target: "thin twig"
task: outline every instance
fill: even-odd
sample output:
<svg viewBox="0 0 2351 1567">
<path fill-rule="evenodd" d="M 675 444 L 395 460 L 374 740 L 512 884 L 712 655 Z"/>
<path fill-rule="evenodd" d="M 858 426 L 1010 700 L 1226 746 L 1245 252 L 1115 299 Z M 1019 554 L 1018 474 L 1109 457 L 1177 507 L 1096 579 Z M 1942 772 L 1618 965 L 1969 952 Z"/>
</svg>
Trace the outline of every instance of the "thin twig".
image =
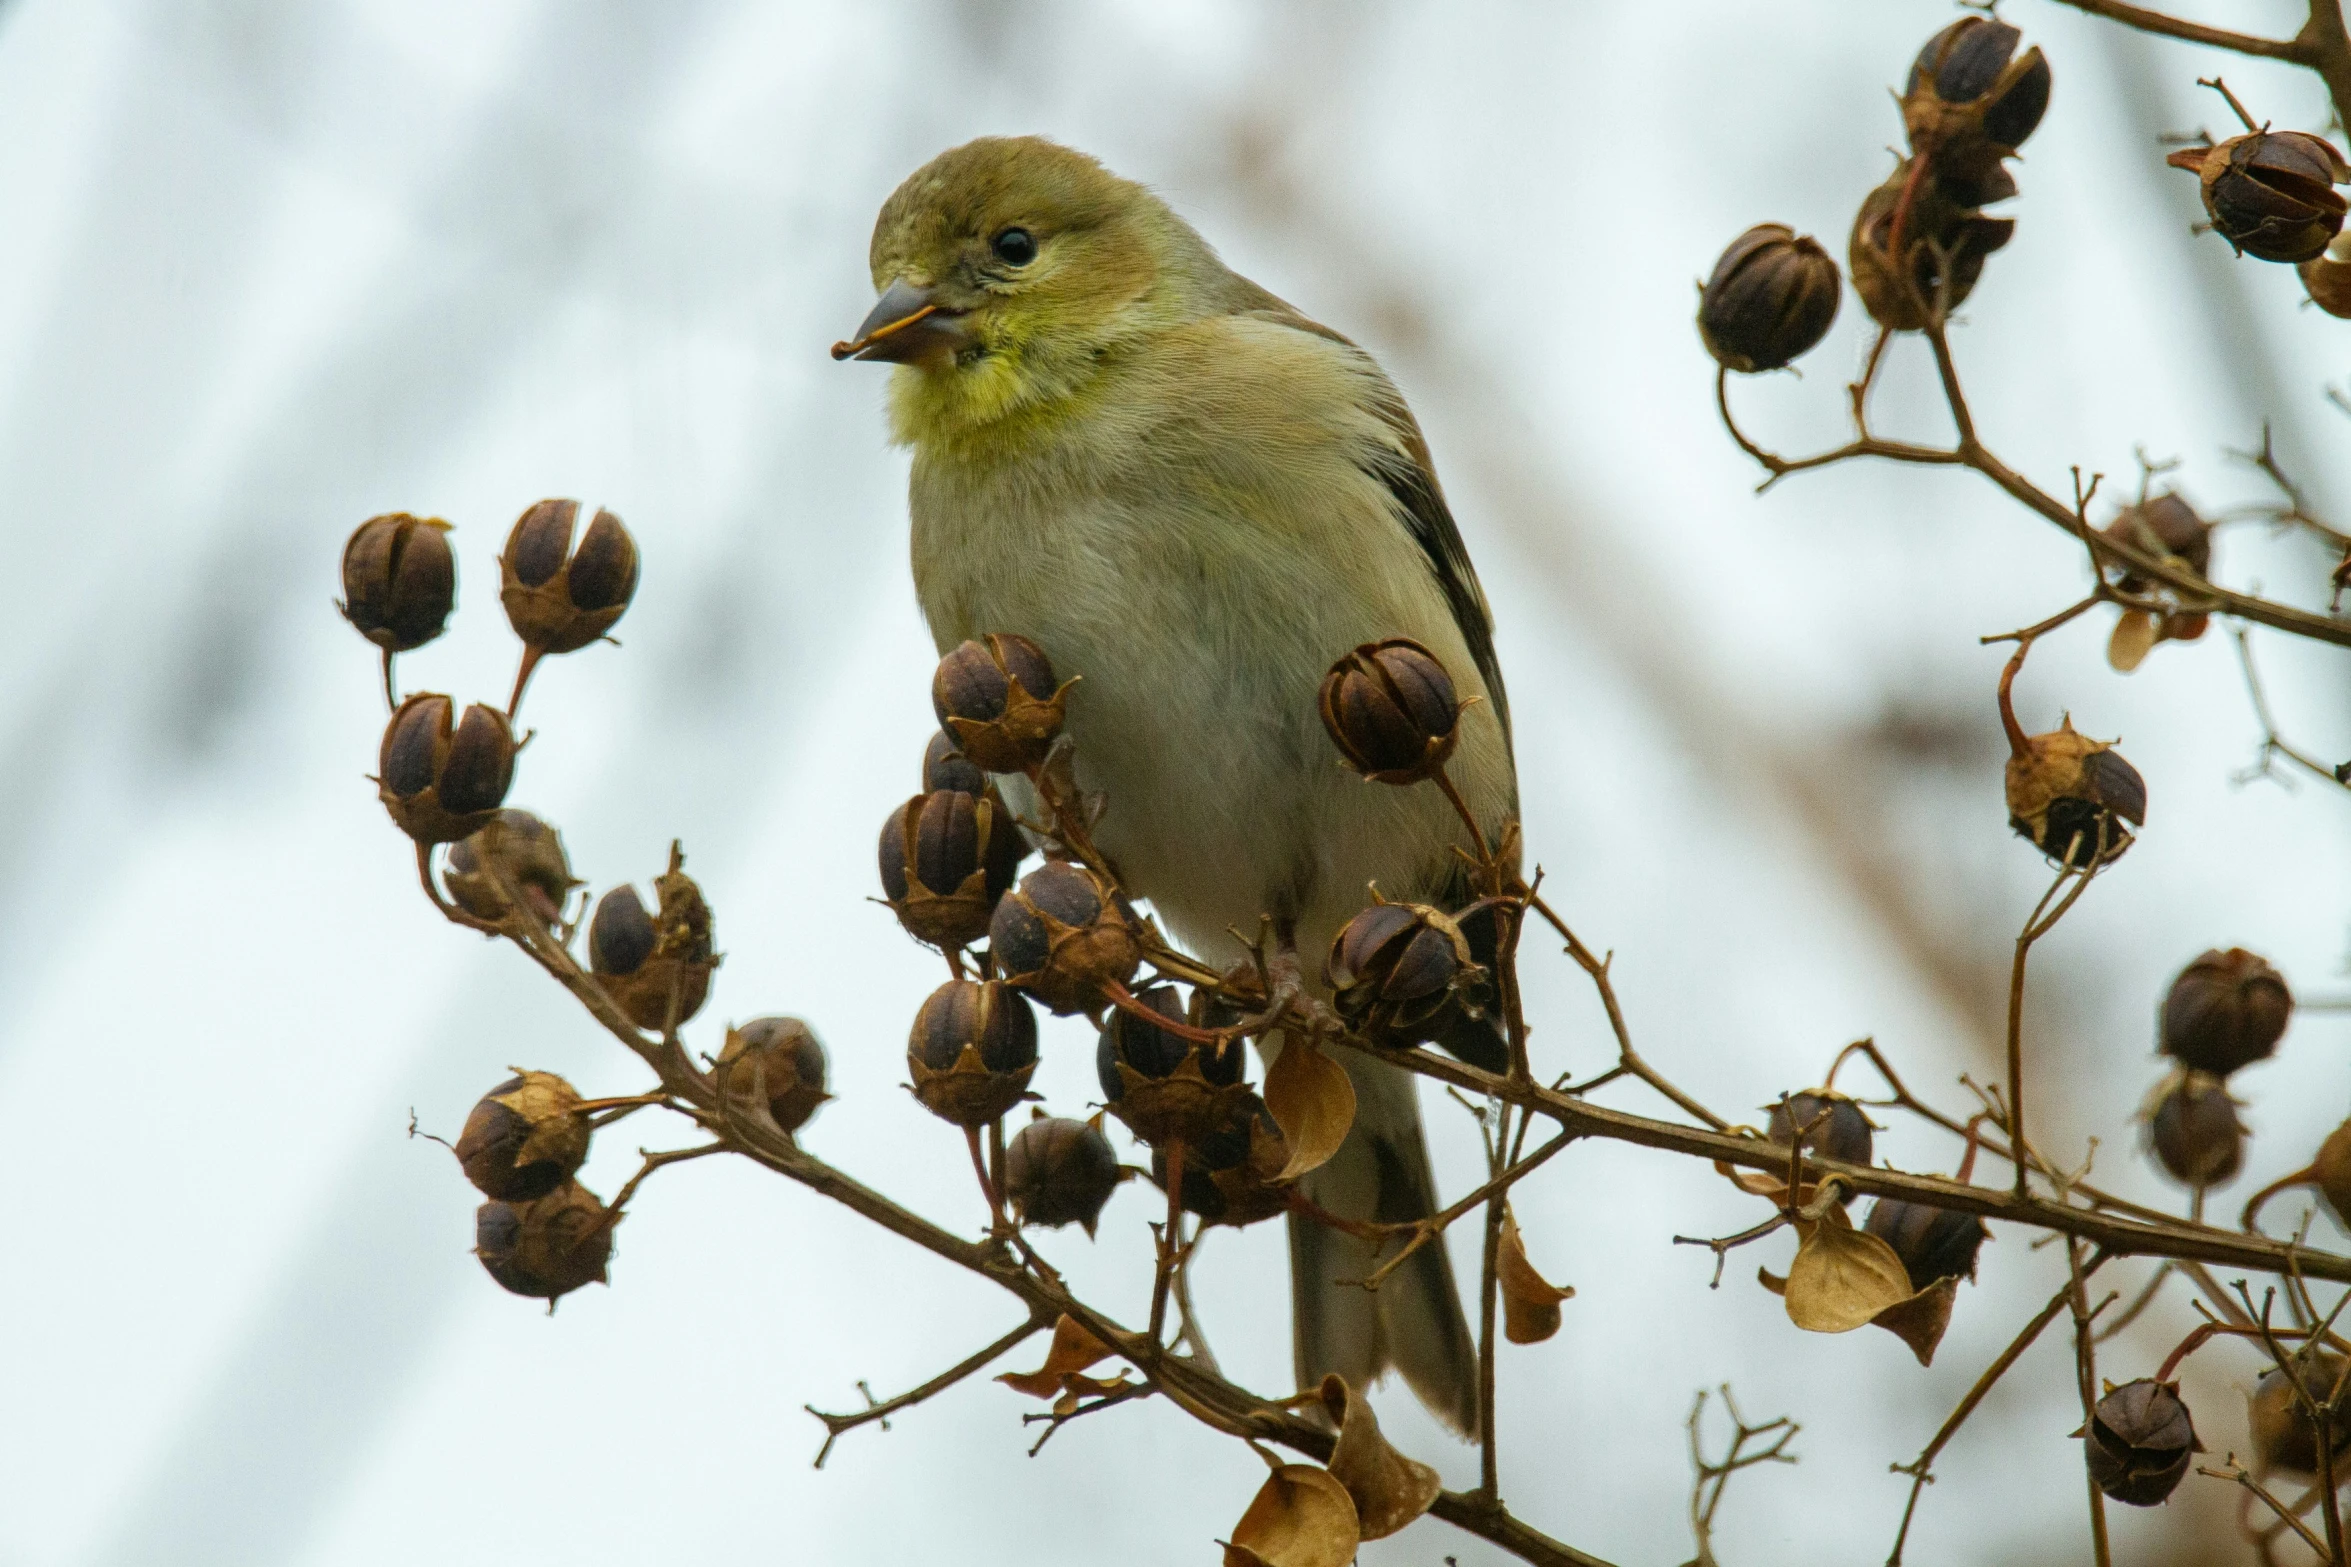
<svg viewBox="0 0 2351 1567">
<path fill-rule="evenodd" d="M 844 1414 L 827 1413 L 807 1404 L 803 1407 L 826 1426 L 827 1435 L 811 1467 L 821 1469 L 839 1436 L 866 1423 L 879 1422 L 886 1431 L 888 1416 L 929 1398 L 980 1371 L 1052 1323 L 1053 1319 L 1034 1313 L 1031 1318 L 961 1362 L 907 1392 L 887 1400 L 869 1403 L 867 1409 Z"/>
</svg>

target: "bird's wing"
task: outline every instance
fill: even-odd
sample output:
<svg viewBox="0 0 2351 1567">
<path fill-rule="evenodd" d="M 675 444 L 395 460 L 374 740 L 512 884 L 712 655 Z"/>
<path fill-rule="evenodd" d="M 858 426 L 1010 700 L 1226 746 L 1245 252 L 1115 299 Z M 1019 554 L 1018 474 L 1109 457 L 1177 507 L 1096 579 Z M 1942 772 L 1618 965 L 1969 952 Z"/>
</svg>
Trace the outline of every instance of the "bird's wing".
<svg viewBox="0 0 2351 1567">
<path fill-rule="evenodd" d="M 1360 356 L 1368 371 L 1375 412 L 1394 434 L 1396 446 L 1366 467 L 1394 496 L 1401 520 L 1426 557 L 1479 672 L 1508 742 L 1511 730 L 1507 697 L 1494 644 L 1492 614 L 1437 478 L 1427 440 L 1399 390 L 1369 355 L 1344 335 L 1303 315 L 1283 300 L 1252 283 L 1237 279 L 1243 286 L 1234 314 L 1248 315 L 1329 340 Z"/>
</svg>

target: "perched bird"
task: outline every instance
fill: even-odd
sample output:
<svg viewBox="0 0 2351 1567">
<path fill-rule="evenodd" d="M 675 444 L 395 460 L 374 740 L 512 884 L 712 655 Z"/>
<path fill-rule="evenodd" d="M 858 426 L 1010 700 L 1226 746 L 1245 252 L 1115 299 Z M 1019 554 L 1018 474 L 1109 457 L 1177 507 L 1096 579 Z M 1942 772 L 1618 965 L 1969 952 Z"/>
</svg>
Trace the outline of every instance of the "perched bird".
<svg viewBox="0 0 2351 1567">
<path fill-rule="evenodd" d="M 1317 718 L 1317 686 L 1333 660 L 1362 643 L 1406 635 L 1437 653 L 1470 703 L 1450 773 L 1491 840 L 1517 807 L 1508 718 L 1487 607 L 1411 412 L 1370 355 L 1232 270 L 1163 200 L 1080 153 L 1040 138 L 986 138 L 946 152 L 908 178 L 880 210 L 869 258 L 880 301 L 839 356 L 896 363 L 889 399 L 894 438 L 911 449 L 912 565 L 920 605 L 941 651 L 993 630 L 1030 636 L 1076 685 L 1067 710 L 1080 786 L 1108 801 L 1094 836 L 1121 879 L 1193 951 L 1225 963 L 1265 915 L 1312 984 L 1337 930 L 1370 894 L 1459 906 L 1468 899 L 1459 821 L 1437 789 L 1373 785 L 1345 770 Z M 1364 1388 L 1391 1367 L 1457 1432 L 1476 1435 L 1476 1356 L 1443 1245 L 1425 1247 L 1374 1293 L 1359 1287 L 1374 1258 L 1364 1241 L 1292 1216 L 1290 1234 L 1299 1386 L 1334 1370 Z M 1384 1222 L 1427 1216 L 1437 1207 L 1413 1080 L 1398 1070 L 1347 1053 L 1359 1114 L 1341 1152 L 1305 1181 L 1306 1194 L 1334 1214 Z M 1489 1020 L 1442 1042 L 1466 1059 L 1499 1070 L 1507 1057 Z"/>
</svg>

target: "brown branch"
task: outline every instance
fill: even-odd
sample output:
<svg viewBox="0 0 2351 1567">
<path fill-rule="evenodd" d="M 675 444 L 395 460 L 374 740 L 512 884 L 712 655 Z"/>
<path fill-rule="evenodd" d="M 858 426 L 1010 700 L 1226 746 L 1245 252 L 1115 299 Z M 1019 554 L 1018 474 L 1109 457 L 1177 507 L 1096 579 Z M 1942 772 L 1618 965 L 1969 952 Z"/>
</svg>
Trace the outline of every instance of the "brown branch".
<svg viewBox="0 0 2351 1567">
<path fill-rule="evenodd" d="M 2280 733 L 2250 651 L 2249 634 L 2244 627 L 2233 628 L 2233 635 L 2252 708 L 2263 732 L 2258 759 L 2250 773 L 2241 776 L 2240 781 L 2273 774 L 2273 760 L 2281 756 L 2325 783 L 2351 790 L 2351 777 L 2284 740 Z"/>
<path fill-rule="evenodd" d="M 1351 1231 L 1371 1239 L 1381 1239 L 1402 1232 L 1409 1236 L 1404 1248 L 1360 1282 L 1365 1288 L 1376 1289 L 1403 1262 L 1471 1210 L 1499 1196 L 1576 1139 L 1564 1131 L 1529 1156 L 1515 1162 L 1474 1191 L 1434 1216 L 1409 1221 L 1353 1225 Z"/>
<path fill-rule="evenodd" d="M 2075 1324 L 2075 1354 L 2078 1385 L 2085 1431 L 2095 1418 L 2099 1395 L 2096 1375 L 2094 1319 L 2117 1298 L 2111 1293 L 2094 1309 L 2089 1304 L 2080 1242 L 2067 1241 L 2069 1277 L 2067 1299 Z M 2112 1560 L 2105 1507 L 2106 1495 L 2094 1476 L 2084 1468 L 2096 1567 L 2111 1567 Z"/>
<path fill-rule="evenodd" d="M 1719 1567 L 1711 1548 L 1714 1520 L 1731 1476 L 1742 1470 L 1766 1463 L 1795 1464 L 1799 1458 L 1785 1450 L 1802 1427 L 1785 1415 L 1759 1425 L 1750 1424 L 1737 1409 L 1727 1382 L 1719 1390 L 1725 1410 L 1733 1422 L 1733 1435 L 1720 1462 L 1709 1461 L 1704 1454 L 1699 1423 L 1709 1395 L 1700 1389 L 1686 1423 L 1690 1454 L 1695 1475 L 1690 1500 L 1690 1519 L 1697 1554 L 1686 1567 Z M 1749 1443 L 1763 1444 L 1749 1451 Z"/>
<path fill-rule="evenodd" d="M 2250 1492 L 2268 1506 L 2284 1525 L 2289 1526 L 2322 1561 L 2330 1560 L 2325 1544 L 2292 1512 L 2231 1456 L 2225 1468 L 2198 1467 L 2196 1472 L 2209 1477 L 2233 1481 Z"/>
<path fill-rule="evenodd" d="M 2178 18 L 2121 0 L 2056 0 L 2060 4 L 2151 34 L 2219 48 L 2255 57 L 2283 60 L 2298 65 L 2316 65 L 2315 54 L 2300 38 L 2282 40 L 2235 32 Z"/>
<path fill-rule="evenodd" d="M 823 1423 L 828 1433 L 811 1467 L 821 1470 L 839 1436 L 862 1425 L 878 1421 L 887 1430 L 887 1416 L 932 1397 L 981 1370 L 1052 1323 L 1053 1319 L 1033 1309 L 1029 1319 L 968 1358 L 907 1392 L 875 1403 L 862 1381 L 857 1385 L 869 1400 L 867 1409 L 845 1414 L 829 1413 L 804 1404 L 804 1409 Z"/>
</svg>

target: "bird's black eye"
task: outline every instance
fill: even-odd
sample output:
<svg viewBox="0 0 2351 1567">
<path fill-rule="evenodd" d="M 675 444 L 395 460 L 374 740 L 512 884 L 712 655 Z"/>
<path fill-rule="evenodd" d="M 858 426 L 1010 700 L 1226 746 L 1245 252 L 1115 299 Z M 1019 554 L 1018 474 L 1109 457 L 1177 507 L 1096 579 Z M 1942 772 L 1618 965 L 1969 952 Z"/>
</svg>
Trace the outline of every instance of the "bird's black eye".
<svg viewBox="0 0 2351 1567">
<path fill-rule="evenodd" d="M 1009 227 L 996 234 L 991 242 L 991 249 L 998 259 L 1010 266 L 1024 266 L 1035 259 L 1038 247 L 1034 236 L 1024 228 Z"/>
</svg>

